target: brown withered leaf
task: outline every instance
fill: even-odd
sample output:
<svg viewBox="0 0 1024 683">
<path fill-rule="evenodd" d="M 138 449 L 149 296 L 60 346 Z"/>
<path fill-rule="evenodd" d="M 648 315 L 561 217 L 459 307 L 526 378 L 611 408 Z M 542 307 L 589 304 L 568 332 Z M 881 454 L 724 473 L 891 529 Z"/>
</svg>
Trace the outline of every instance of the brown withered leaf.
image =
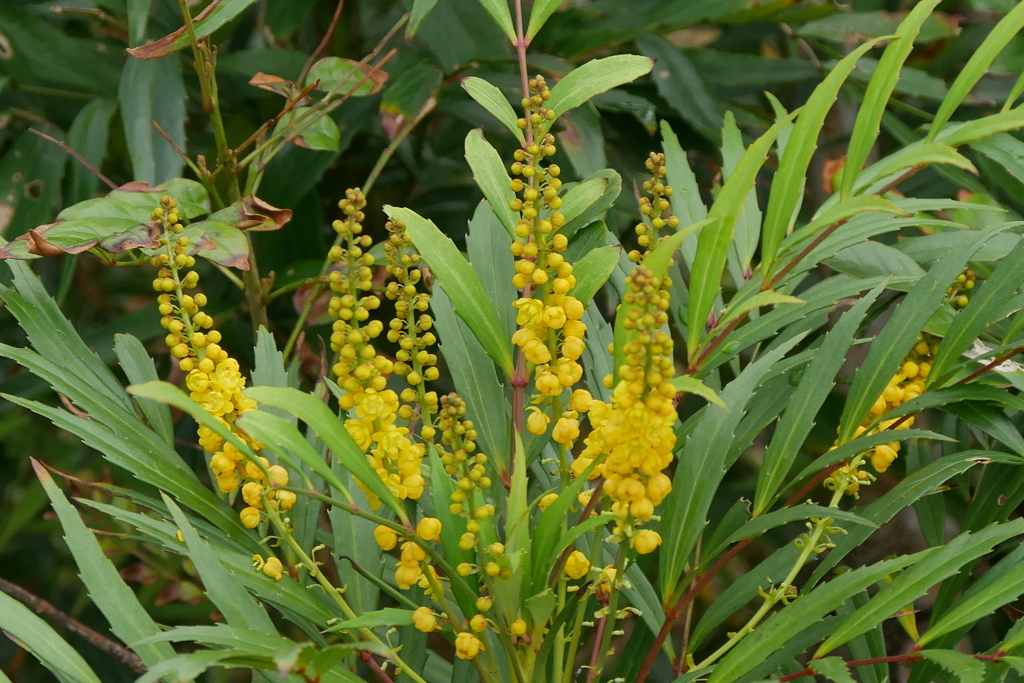
<svg viewBox="0 0 1024 683">
<path fill-rule="evenodd" d="M 189 44 L 189 39 L 186 26 L 181 28 L 151 43 L 126 50 L 131 56 L 140 59 L 155 59 L 172 54 Z M 209 34 L 202 31 L 202 24 L 211 18 L 222 4 L 222 0 L 213 0 L 213 2 L 192 19 L 193 29 L 197 31 L 197 37 L 201 38 Z"/>
<path fill-rule="evenodd" d="M 302 90 L 295 82 L 270 74 L 266 74 L 262 72 L 258 72 L 250 79 L 249 84 L 260 89 L 280 95 L 289 100 L 293 100 L 301 94 Z M 307 96 L 300 99 L 295 106 L 306 106 L 311 103 L 311 99 Z"/>
</svg>

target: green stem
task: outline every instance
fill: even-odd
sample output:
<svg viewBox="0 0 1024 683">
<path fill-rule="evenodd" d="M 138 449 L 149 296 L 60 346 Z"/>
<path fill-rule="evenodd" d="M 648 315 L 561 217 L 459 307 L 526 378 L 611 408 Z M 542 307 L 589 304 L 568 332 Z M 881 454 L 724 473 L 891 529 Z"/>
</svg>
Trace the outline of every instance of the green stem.
<svg viewBox="0 0 1024 683">
<path fill-rule="evenodd" d="M 275 509 L 268 504 L 264 506 L 268 517 L 280 536 L 308 570 L 310 574 L 333 600 L 348 620 L 354 619 L 358 616 L 347 603 L 339 589 L 333 586 L 330 582 L 318 568 L 318 566 L 293 537 L 290 528 L 283 522 Z M 394 660 L 415 683 L 428 683 L 417 673 L 404 662 L 396 651 L 389 649 L 389 654 Z M 370 628 L 359 628 L 359 632 L 366 640 L 387 646 Z"/>
<path fill-rule="evenodd" d="M 624 581 L 624 570 L 626 558 L 626 554 L 620 545 L 615 564 L 615 575 L 607 608 L 607 613 L 604 631 L 602 635 L 596 665 L 588 674 L 588 681 L 596 679 L 600 674 L 608 654 L 617 616 L 617 603 L 621 591 L 614 585 Z"/>
</svg>

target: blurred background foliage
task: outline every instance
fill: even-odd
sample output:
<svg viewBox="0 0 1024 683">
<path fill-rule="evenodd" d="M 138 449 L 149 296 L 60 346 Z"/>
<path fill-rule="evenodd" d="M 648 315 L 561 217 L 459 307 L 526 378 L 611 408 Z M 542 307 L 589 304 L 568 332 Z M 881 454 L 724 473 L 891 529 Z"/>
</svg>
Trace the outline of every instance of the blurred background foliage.
<svg viewBox="0 0 1024 683">
<path fill-rule="evenodd" d="M 725 112 L 731 110 L 748 141 L 776 118 L 763 91 L 772 91 L 789 111 L 799 107 L 835 60 L 867 37 L 886 35 L 897 25 L 910 0 L 852 0 L 852 7 L 827 0 L 567 0 L 530 45 L 530 68 L 555 80 L 585 60 L 620 52 L 640 53 L 658 60 L 650 77 L 604 94 L 566 116 L 556 160 L 573 180 L 608 166 L 622 174 L 624 190 L 605 220 L 628 244 L 635 213 L 633 185 L 648 151 L 659 146 L 656 121 L 666 118 L 678 133 L 708 200 L 721 183 L 720 138 Z M 330 242 L 337 201 L 347 187 L 362 186 L 381 161 L 386 162 L 368 198 L 367 224 L 377 240 L 383 231 L 385 203 L 407 206 L 435 222 L 459 243 L 480 197 L 463 154 L 466 132 L 480 126 L 506 159 L 516 147 L 515 139 L 460 88 L 461 78 L 476 74 L 499 86 L 514 103 L 521 96 L 515 55 L 477 0 L 418 0 L 429 13 L 387 37 L 412 7 L 401 0 L 347 0 L 322 53 L 359 60 L 372 51 L 396 51 L 383 68 L 389 77 L 380 93 L 350 99 L 331 114 L 337 129 L 289 146 L 268 165 L 257 195 L 295 215 L 283 230 L 255 235 L 260 270 L 282 291 L 270 304 L 271 329 L 284 344 L 310 291 L 301 281 L 317 274 Z M 1 0 L 0 5 L 0 235 L 10 239 L 52 219 L 61 208 L 106 191 L 101 182 L 37 130 L 72 147 L 118 185 L 139 178 L 155 183 L 187 172 L 183 162 L 148 123 L 154 119 L 192 155 L 217 156 L 189 50 L 147 63 L 129 57 L 124 48 L 157 39 L 181 27 L 177 0 Z M 77 620 L 105 629 L 80 582 L 28 461 L 30 455 L 89 483 L 116 476 L 79 441 L 9 403 L 0 400 L 0 578 L 26 588 Z M 215 33 L 218 83 L 229 144 L 238 144 L 281 109 L 281 96 L 249 84 L 257 72 L 295 80 L 331 26 L 336 0 L 222 0 L 245 10 Z M 112 360 L 112 334 L 126 331 L 144 340 L 169 374 L 147 269 L 109 268 L 88 254 L 39 261 L 35 265 L 68 316 L 101 357 Z M 1013 0 L 946 1 L 925 25 L 883 124 L 881 145 L 899 146 L 917 138 L 958 70 Z M 101 538 L 157 622 L 205 622 L 211 610 L 186 564 L 148 549 L 98 515 L 89 520 L 108 532 Z M 1024 213 L 1024 142 L 1017 149 L 979 145 L 970 153 L 982 177 L 928 169 L 901 187 L 908 194 L 967 198 Z M 810 215 L 826 197 L 873 63 L 864 58 L 831 112 L 811 176 L 803 211 Z M 240 290 L 213 269 L 203 279 L 227 347 L 245 363 L 251 351 L 251 329 Z M 1024 69 L 1024 36 L 1016 37 L 957 115 L 966 119 L 998 109 Z M 0 360 L 0 392 L 57 402 L 40 380 Z M 315 376 L 327 319 L 322 306 L 313 305 L 309 331 L 299 347 L 300 371 Z M 46 680 L 49 675 L 10 642 L 0 642 L 0 666 L 15 682 Z M 65 633 L 105 681 L 131 681 L 129 669 L 72 633 Z M 0 309 L 0 342 L 22 345 L 21 333 L 9 313 Z M 819 420 L 812 445 L 828 448 L 839 416 L 836 409 L 830 420 Z M 904 553 L 921 531 L 911 518 L 891 532 Z M 729 476 L 756 478 L 757 452 Z M 950 516 L 963 515 L 963 498 L 954 490 L 945 495 Z M 74 485 L 74 494 L 109 500 L 101 488 Z M 752 567 L 763 554 L 756 542 L 745 551 Z M 194 438 L 186 424 L 178 433 L 186 450 Z M 871 551 L 881 557 L 889 551 L 881 541 Z M 205 471 L 198 451 L 192 451 L 198 471 Z M 869 497 L 884 493 L 883 485 L 870 488 Z M 191 2 L 194 15 L 208 3 Z"/>
</svg>

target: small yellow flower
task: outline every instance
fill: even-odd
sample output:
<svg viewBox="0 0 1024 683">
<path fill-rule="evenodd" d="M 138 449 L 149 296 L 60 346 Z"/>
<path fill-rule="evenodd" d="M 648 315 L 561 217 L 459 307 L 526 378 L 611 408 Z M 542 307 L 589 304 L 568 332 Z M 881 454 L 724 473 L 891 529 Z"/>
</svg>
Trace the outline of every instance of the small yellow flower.
<svg viewBox="0 0 1024 683">
<path fill-rule="evenodd" d="M 481 641 L 470 632 L 461 632 L 457 635 L 456 642 L 456 654 L 461 659 L 470 660 L 476 657 L 480 651 L 485 649 Z"/>
<path fill-rule="evenodd" d="M 492 601 L 489 597 L 485 596 L 480 596 L 475 602 L 476 609 L 480 612 L 486 612 L 490 609 L 492 605 Z"/>
<path fill-rule="evenodd" d="M 240 518 L 243 524 L 247 528 L 252 529 L 259 525 L 261 516 L 260 510 L 254 507 L 245 507 L 240 513 Z"/>
<path fill-rule="evenodd" d="M 485 616 L 481 614 L 476 614 L 470 621 L 470 628 L 474 631 L 479 633 L 485 630 L 487 626 L 487 621 Z"/>
<path fill-rule="evenodd" d="M 521 636 L 525 634 L 527 630 L 527 626 L 526 622 L 522 619 L 518 619 L 510 625 L 510 630 L 512 634 L 517 636 Z"/>
<path fill-rule="evenodd" d="M 262 572 L 269 577 L 277 581 L 281 580 L 283 573 L 283 566 L 280 560 L 276 556 L 272 556 L 267 559 L 262 568 Z"/>
<path fill-rule="evenodd" d="M 543 511 L 547 509 L 547 507 L 558 499 L 559 495 L 556 493 L 549 493 L 542 497 L 538 503 L 538 507 Z"/>
<path fill-rule="evenodd" d="M 435 541 L 440 537 L 442 526 L 441 521 L 435 518 L 425 517 L 417 525 L 416 534 L 422 539 L 426 541 Z"/>
<path fill-rule="evenodd" d="M 639 554 L 648 554 L 655 551 L 662 541 L 660 534 L 651 530 L 645 529 L 638 532 L 631 540 L 631 545 L 637 550 Z"/>
<path fill-rule="evenodd" d="M 398 539 L 397 534 L 390 528 L 380 525 L 373 532 L 374 538 L 383 551 L 390 551 L 396 547 Z"/>
<path fill-rule="evenodd" d="M 578 438 L 580 433 L 578 420 L 561 417 L 556 423 L 552 433 L 553 440 L 562 444 L 568 444 Z"/>
<path fill-rule="evenodd" d="M 423 606 L 414 611 L 412 617 L 414 627 L 418 630 L 425 633 L 429 633 L 435 630 L 437 626 L 437 620 L 433 613 L 429 607 Z"/>
<path fill-rule="evenodd" d="M 590 564 L 586 556 L 581 551 L 573 551 L 567 559 L 565 566 L 565 572 L 571 579 L 576 580 L 581 578 L 589 572 Z"/>
<path fill-rule="evenodd" d="M 534 406 L 530 406 L 530 415 L 527 418 L 527 430 L 531 433 L 539 436 L 544 434 L 550 421 L 550 417 Z"/>
</svg>

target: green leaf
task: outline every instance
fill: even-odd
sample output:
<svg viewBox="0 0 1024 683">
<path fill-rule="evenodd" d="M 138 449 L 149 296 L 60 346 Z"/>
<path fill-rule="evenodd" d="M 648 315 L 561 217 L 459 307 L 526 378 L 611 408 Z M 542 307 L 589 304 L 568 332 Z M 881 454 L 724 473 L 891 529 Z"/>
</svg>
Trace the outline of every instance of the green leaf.
<svg viewBox="0 0 1024 683">
<path fill-rule="evenodd" d="M 844 43 L 849 40 L 866 36 L 874 38 L 893 34 L 898 31 L 902 13 L 878 11 L 839 13 L 806 23 L 796 33 L 802 37 L 817 38 Z M 925 20 L 920 33 L 916 35 L 914 40 L 918 45 L 944 39 L 951 39 L 959 33 L 959 25 L 945 15 L 933 14 Z"/>
<path fill-rule="evenodd" d="M 591 250 L 574 265 L 574 274 L 578 280 L 570 294 L 581 301 L 586 306 L 590 304 L 596 294 L 607 281 L 618 264 L 621 251 L 621 247 L 608 245 Z"/>
<path fill-rule="evenodd" d="M 709 547 L 705 557 L 714 558 L 727 546 L 748 538 L 759 536 L 769 530 L 795 521 L 814 518 L 832 518 L 838 523 L 846 522 L 868 526 L 877 529 L 877 525 L 865 519 L 854 512 L 812 504 L 804 503 L 787 508 L 783 508 L 748 520 L 737 530 L 719 543 Z"/>
<path fill-rule="evenodd" d="M 590 474 L 596 466 L 597 460 L 589 466 L 584 475 L 573 479 L 559 494 L 558 498 L 547 506 L 541 514 L 539 521 L 532 531 L 532 543 L 531 552 L 536 560 L 532 566 L 532 586 L 523 594 L 532 596 L 540 593 L 545 589 L 552 566 L 557 559 L 554 550 L 557 546 L 563 523 L 566 519 L 570 508 L 576 501 L 577 497 L 587 483 Z"/>
<path fill-rule="evenodd" d="M 511 450 L 510 439 L 511 408 L 493 363 L 463 320 L 453 313 L 450 301 L 443 287 L 435 283 L 432 299 L 441 352 L 448 362 L 455 389 L 467 403 L 467 417 L 475 423 L 482 449 L 495 465 L 500 473 L 508 471 Z"/>
<path fill-rule="evenodd" d="M 518 116 L 501 90 L 484 79 L 477 77 L 469 77 L 462 80 L 462 86 L 478 104 L 482 106 L 509 129 L 521 144 L 525 144 L 524 131 L 517 126 Z"/>
<path fill-rule="evenodd" d="M 878 445 L 888 443 L 897 438 L 901 440 L 913 438 L 929 439 L 938 441 L 953 442 L 954 438 L 940 433 L 921 429 L 905 429 L 894 433 L 886 430 L 872 434 L 865 434 L 828 451 L 809 464 L 794 477 L 792 483 L 800 481 L 832 465 L 850 458 L 858 453 L 864 452 Z"/>
<path fill-rule="evenodd" d="M 914 283 L 925 275 L 926 271 L 913 259 L 901 251 L 880 242 L 867 241 L 843 249 L 825 261 L 830 267 L 838 271 L 860 279 L 879 276 L 891 276 L 892 289 L 906 288 L 906 283 Z"/>
<path fill-rule="evenodd" d="M 777 122 L 751 145 L 732 174 L 722 187 L 708 215 L 708 219 L 719 219 L 716 223 L 701 231 L 691 273 L 689 311 L 687 322 L 687 339 L 688 357 L 692 360 L 716 299 L 719 295 L 721 282 L 728 253 L 733 240 L 733 233 L 746 196 L 750 192 L 758 172 L 767 159 L 767 155 L 777 136 L 797 112 L 793 112 L 789 118 Z"/>
<path fill-rule="evenodd" d="M 154 362 L 138 339 L 132 335 L 118 334 L 115 337 L 114 351 L 119 364 L 126 375 L 130 384 L 138 384 L 159 379 Z M 173 423 L 169 406 L 141 398 L 139 405 L 151 428 L 165 441 L 170 445 L 174 444 Z"/>
<path fill-rule="evenodd" d="M 181 149 L 185 149 L 185 107 L 186 95 L 179 58 L 149 60 L 129 59 L 124 68 L 118 92 L 121 116 L 135 180 L 147 182 L 152 186 L 180 175 L 184 162 L 168 141 L 161 135 L 152 122 L 157 122 L 174 143 Z"/>
<path fill-rule="evenodd" d="M 378 93 L 388 78 L 388 73 L 373 69 L 368 65 L 353 60 L 330 56 L 321 59 L 314 63 L 305 78 L 304 85 L 306 87 L 318 82 L 316 89 L 323 92 L 330 92 L 356 97 L 362 97 Z M 304 108 L 294 110 L 298 113 L 306 110 Z"/>
<path fill-rule="evenodd" d="M 636 43 L 638 48 L 645 56 L 654 60 L 658 66 L 651 74 L 659 93 L 679 114 L 685 121 L 704 137 L 716 144 L 720 139 L 723 106 L 713 90 L 687 55 L 661 36 L 646 34 L 637 38 Z"/>
<path fill-rule="evenodd" d="M 515 29 L 513 25 L 512 18 L 508 5 L 507 0 L 479 0 L 480 3 L 491 16 L 504 33 L 514 45 L 517 41 Z"/>
<path fill-rule="evenodd" d="M 733 271 L 732 276 L 738 283 L 743 281 L 745 275 L 750 273 L 752 260 L 757 247 L 761 229 L 762 216 L 758 201 L 756 188 L 752 188 L 745 198 L 743 209 L 739 216 L 734 234 L 734 253 L 729 256 L 733 263 L 730 267 Z M 742 135 L 735 121 L 735 117 L 731 111 L 726 113 L 722 133 L 722 174 L 723 180 L 727 180 L 742 158 L 746 150 L 742 141 Z"/>
<path fill-rule="evenodd" d="M 686 455 L 680 459 L 673 477 L 672 490 L 662 506 L 662 533 L 664 541 L 660 551 L 660 577 L 663 598 L 667 601 L 677 590 L 685 566 L 689 563 L 699 537 L 704 533 L 712 501 L 727 470 L 733 464 L 729 455 L 734 433 L 756 388 L 779 361 L 807 335 L 802 333 L 788 340 L 763 355 L 744 369 L 720 394 L 726 408 L 709 405 L 692 433 L 683 444 L 677 444 Z"/>
<path fill-rule="evenodd" d="M 128 0 L 126 4 L 129 29 L 129 43 L 131 47 L 137 47 L 144 41 L 150 13 L 152 6 L 152 0 Z"/>
<path fill-rule="evenodd" d="M 220 0 L 210 4 L 201 12 L 192 18 L 192 26 L 195 37 L 200 40 L 210 35 L 242 14 L 256 0 Z M 127 53 L 140 60 L 150 60 L 170 55 L 190 45 L 190 36 L 185 26 L 160 39 L 140 47 L 127 49 Z"/>
<path fill-rule="evenodd" d="M 216 220 L 207 220 L 189 224 L 182 233 L 190 242 L 188 250 L 189 255 L 198 255 L 222 266 L 245 270 L 249 269 L 249 254 L 248 243 L 243 232 L 234 225 Z"/>
<path fill-rule="evenodd" d="M 436 98 L 432 104 L 431 100 L 438 91 L 444 74 L 436 67 L 428 63 L 419 63 L 403 72 L 385 91 L 380 107 L 382 113 L 399 115 L 406 120 L 414 120 L 422 109 L 428 106 L 431 110 L 436 104 Z"/>
<path fill-rule="evenodd" d="M 760 292 L 751 297 L 735 303 L 727 307 L 722 318 L 717 324 L 715 329 L 722 329 L 730 323 L 753 310 L 768 306 L 780 306 L 786 304 L 802 304 L 806 302 L 798 298 L 769 290 Z"/>
<path fill-rule="evenodd" d="M 835 683 L 856 683 L 843 659 L 839 657 L 827 657 L 822 659 L 813 659 L 808 662 L 808 666 L 815 671 Z"/>
<path fill-rule="evenodd" d="M 171 497 L 161 491 L 161 496 L 183 536 L 188 549 L 188 556 L 195 566 L 196 570 L 203 582 L 206 594 L 221 613 L 229 625 L 240 628 L 247 627 L 267 635 L 277 635 L 277 630 L 264 608 L 249 595 L 235 574 L 234 570 L 222 564 L 217 551 L 213 546 L 200 537 L 186 516 Z"/>
<path fill-rule="evenodd" d="M 817 140 L 826 116 L 836 101 L 839 90 L 856 65 L 858 59 L 879 42 L 880 38 L 864 43 L 841 60 L 809 97 L 794 125 L 789 141 L 779 162 L 779 167 L 773 179 L 764 221 L 762 243 L 762 271 L 765 284 L 771 283 L 772 266 L 783 238 L 790 232 L 798 212 L 804 191 L 806 174 L 812 157 L 817 148 Z"/>
<path fill-rule="evenodd" d="M 87 103 L 75 117 L 68 134 L 67 144 L 96 168 L 100 168 L 107 154 L 110 125 L 114 114 L 117 110 L 117 102 L 110 99 L 100 98 Z M 75 160 L 70 166 L 70 182 L 65 202 L 70 205 L 93 197 L 98 191 L 100 180 L 88 169 Z"/>
<path fill-rule="evenodd" d="M 1018 4 L 1001 19 L 978 48 L 973 51 L 966 64 L 960 69 L 957 77 L 939 108 L 929 130 L 927 141 L 934 141 L 959 106 L 986 73 L 994 60 L 1024 26 L 1024 5 Z"/>
<path fill-rule="evenodd" d="M 985 663 L 967 654 L 953 650 L 924 650 L 917 654 L 937 664 L 957 677 L 963 683 L 981 683 L 984 677 L 985 669 Z"/>
<path fill-rule="evenodd" d="M 993 272 L 973 294 L 968 306 L 955 316 L 940 345 L 927 380 L 927 386 L 940 385 L 947 380 L 945 376 L 959 360 L 963 352 L 969 348 L 988 326 L 994 323 L 1007 302 L 1024 280 L 1024 241 L 1020 241 L 1005 258 L 1000 261 Z"/>
<path fill-rule="evenodd" d="M 917 336 L 931 316 L 944 302 L 946 289 L 963 270 L 968 260 L 991 237 L 1004 229 L 998 226 L 986 230 L 965 234 L 961 248 L 953 250 L 935 264 L 925 277 L 921 278 L 894 312 L 882 331 L 875 339 L 863 364 L 856 374 L 842 415 L 839 443 L 843 444 L 850 439 L 892 376 L 896 373 L 903 358 L 916 342 Z"/>
<path fill-rule="evenodd" d="M 804 242 L 817 235 L 819 231 L 836 223 L 847 221 L 865 212 L 881 212 L 903 216 L 908 216 L 912 214 L 891 201 L 875 195 L 860 195 L 841 201 L 821 210 L 808 224 L 796 230 L 783 241 L 780 256 L 793 251 Z M 887 222 L 891 220 L 887 217 L 870 217 Z"/>
<path fill-rule="evenodd" d="M 732 683 L 754 669 L 767 655 L 779 649 L 794 635 L 795 628 L 816 622 L 839 607 L 851 596 L 878 582 L 891 573 L 928 557 L 930 550 L 915 554 L 902 556 L 846 572 L 809 592 L 803 594 L 790 604 L 774 614 L 761 624 L 756 631 L 745 638 L 716 665 L 707 683 Z"/>
<path fill-rule="evenodd" d="M 448 294 L 458 314 L 474 334 L 487 353 L 509 377 L 513 374 L 513 365 L 510 340 L 505 337 L 503 326 L 472 267 L 459 252 L 451 240 L 442 233 L 433 222 L 425 219 L 409 209 L 385 206 L 384 210 L 390 218 L 404 222 L 418 250 Z"/>
<path fill-rule="evenodd" d="M 835 378 L 845 361 L 846 355 L 867 312 L 887 285 L 884 280 L 841 316 L 835 326 L 826 337 L 803 374 L 800 383 L 790 398 L 785 413 L 777 425 L 771 441 L 765 451 L 762 465 L 759 471 L 753 511 L 755 517 L 769 508 L 773 503 L 803 444 L 814 425 L 814 418 L 835 386 Z"/>
<path fill-rule="evenodd" d="M 1003 558 L 976 581 L 972 582 L 966 592 L 953 606 L 930 624 L 927 632 L 915 643 L 922 647 L 942 636 L 969 626 L 975 622 L 992 614 L 999 608 L 1016 600 L 1024 591 L 1024 574 L 1021 570 L 1021 566 L 1024 561 L 1024 544 L 1020 544 L 1013 552 Z"/>
<path fill-rule="evenodd" d="M 467 136 L 465 142 L 465 156 L 473 173 L 474 179 L 487 199 L 492 210 L 498 217 L 510 236 L 515 239 L 515 228 L 518 221 L 509 204 L 516 197 L 510 186 L 511 180 L 498 153 L 485 138 L 481 129 L 473 129 Z"/>
<path fill-rule="evenodd" d="M 125 643 L 132 644 L 137 641 L 160 633 L 160 628 L 149 615 L 106 555 L 93 534 L 85 525 L 77 512 L 54 482 L 48 471 L 33 458 L 32 465 L 59 519 L 64 532 L 64 538 L 73 556 L 82 580 L 92 601 L 101 611 L 108 621 L 115 636 Z M 133 649 L 147 666 L 151 666 L 176 654 L 168 644 L 134 645 Z"/>
<path fill-rule="evenodd" d="M 855 121 L 848 148 L 845 169 L 840 186 L 841 199 L 849 199 L 858 172 L 867 159 L 880 131 L 881 119 L 900 77 L 900 72 L 913 49 L 914 43 L 925 21 L 941 0 L 926 0 L 917 4 L 900 24 L 880 60 L 869 83 Z"/>
<path fill-rule="evenodd" d="M 433 445 L 428 445 L 428 455 L 431 467 L 430 474 L 431 483 L 430 490 L 434 504 L 436 517 L 442 522 L 441 542 L 446 560 L 456 566 L 463 562 L 474 563 L 476 556 L 473 550 L 462 550 L 459 546 L 460 537 L 466 532 L 467 519 L 462 516 L 452 515 L 449 509 L 451 502 L 450 496 L 455 490 L 455 482 L 445 471 L 444 466 Z M 461 593 L 455 593 L 465 611 L 470 605 L 462 605 L 463 601 Z"/>
<path fill-rule="evenodd" d="M 976 402 L 961 402 L 956 404 L 944 406 L 943 410 L 953 414 L 987 434 L 995 438 L 1019 456 L 1024 457 L 1024 438 L 1017 427 L 1002 410 L 988 404 Z"/>
<path fill-rule="evenodd" d="M 36 657 L 64 683 L 100 683 L 100 680 L 81 656 L 44 621 L 19 602 L 5 593 L 0 592 L 0 628 L 14 638 L 18 644 Z"/>
<path fill-rule="evenodd" d="M 406 28 L 406 40 L 409 41 L 416 35 L 422 22 L 436 5 L 438 0 L 414 0 L 409 21 Z"/>
<path fill-rule="evenodd" d="M 598 94 L 630 82 L 650 72 L 654 62 L 649 58 L 635 55 L 616 55 L 609 57 L 590 61 L 566 75 L 551 90 L 551 96 L 545 106 L 554 111 L 557 117 L 585 103 Z"/>
<path fill-rule="evenodd" d="M 323 631 L 328 632 L 365 628 L 373 628 L 385 626 L 392 627 L 409 626 L 413 624 L 413 610 L 393 608 L 386 608 L 362 614 L 354 619 L 337 622 Z"/>
<path fill-rule="evenodd" d="M 402 523 L 408 523 L 408 518 L 405 509 L 394 497 L 384 482 L 368 463 L 368 458 L 360 449 L 336 415 L 316 396 L 291 388 L 265 387 L 253 387 L 245 391 L 247 396 L 267 405 L 284 410 L 305 422 L 317 435 L 331 451 L 333 455 L 342 466 L 356 477 L 386 505 L 395 511 Z M 324 477 L 329 483 L 337 480 L 332 474 L 330 478 Z M 299 457 L 305 459 L 300 452 L 292 452 Z M 307 465 L 313 468 L 312 459 Z"/>
<path fill-rule="evenodd" d="M 543 26 L 548 19 L 562 4 L 563 0 L 536 0 L 533 5 L 530 11 L 530 15 L 526 38 L 528 43 L 533 39 Z"/>
<path fill-rule="evenodd" d="M 701 380 L 696 378 L 691 375 L 680 375 L 670 380 L 671 384 L 676 388 L 678 392 L 694 394 L 723 409 L 728 410 L 727 406 L 718 394 L 711 388 L 705 385 Z"/>
<path fill-rule="evenodd" d="M 955 574 L 966 564 L 990 551 L 995 545 L 1024 532 L 1024 518 L 1003 524 L 990 526 L 979 532 L 962 534 L 945 545 L 932 551 L 927 562 L 918 565 L 899 576 L 890 583 L 884 585 L 869 602 L 844 621 L 841 626 L 815 651 L 815 657 L 820 657 L 862 634 L 922 596 L 931 588 L 943 580 Z"/>
<path fill-rule="evenodd" d="M 600 219 L 611 209 L 621 192 L 622 182 L 621 176 L 613 169 L 601 169 L 573 187 L 562 196 L 563 204 L 561 211 L 566 218 L 566 223 L 559 231 L 571 240 L 580 230 Z M 591 202 L 594 192 L 601 188 L 601 194 Z"/>
</svg>

